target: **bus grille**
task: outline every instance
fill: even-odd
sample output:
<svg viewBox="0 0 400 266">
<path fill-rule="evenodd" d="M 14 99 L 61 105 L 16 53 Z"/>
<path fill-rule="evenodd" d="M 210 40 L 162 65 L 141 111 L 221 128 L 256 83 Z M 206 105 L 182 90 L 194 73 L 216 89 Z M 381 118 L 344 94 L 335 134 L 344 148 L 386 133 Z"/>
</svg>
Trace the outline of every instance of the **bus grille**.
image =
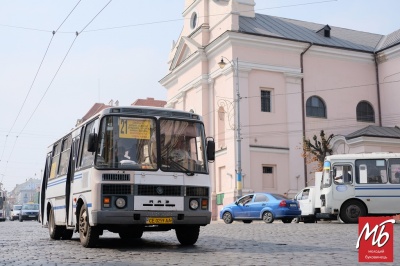
<svg viewBox="0 0 400 266">
<path fill-rule="evenodd" d="M 105 181 L 129 181 L 130 179 L 130 175 L 128 174 L 103 174 L 102 176 L 102 180 Z"/>
<path fill-rule="evenodd" d="M 207 187 L 186 187 L 186 196 L 201 196 L 208 197 L 209 195 L 209 188 Z"/>
<path fill-rule="evenodd" d="M 155 195 L 174 196 L 180 196 L 182 195 L 181 190 L 181 186 L 175 186 L 155 185 L 138 185 L 138 195 Z"/>
<path fill-rule="evenodd" d="M 103 194 L 116 194 L 120 195 L 125 194 L 132 194 L 131 185 L 110 184 L 109 184 L 104 184 L 103 187 Z"/>
</svg>

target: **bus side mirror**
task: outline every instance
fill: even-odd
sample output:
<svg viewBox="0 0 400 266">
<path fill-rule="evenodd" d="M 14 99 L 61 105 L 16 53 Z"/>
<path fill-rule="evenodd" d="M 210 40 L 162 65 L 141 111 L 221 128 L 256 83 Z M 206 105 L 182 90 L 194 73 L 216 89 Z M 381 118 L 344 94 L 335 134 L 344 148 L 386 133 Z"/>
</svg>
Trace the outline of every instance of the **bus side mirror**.
<svg viewBox="0 0 400 266">
<path fill-rule="evenodd" d="M 88 145 L 87 150 L 90 152 L 95 152 L 96 150 L 97 134 L 95 133 L 90 133 L 88 137 Z"/>
<path fill-rule="evenodd" d="M 214 161 L 215 159 L 215 144 L 214 140 L 208 140 L 207 145 L 207 160 L 210 161 Z"/>
</svg>

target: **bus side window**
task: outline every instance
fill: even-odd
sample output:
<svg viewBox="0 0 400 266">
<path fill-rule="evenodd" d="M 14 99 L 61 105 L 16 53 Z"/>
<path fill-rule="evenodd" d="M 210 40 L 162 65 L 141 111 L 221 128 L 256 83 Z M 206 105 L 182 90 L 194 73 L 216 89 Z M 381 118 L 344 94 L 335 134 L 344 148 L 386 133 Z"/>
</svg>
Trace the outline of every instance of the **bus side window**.
<svg viewBox="0 0 400 266">
<path fill-rule="evenodd" d="M 391 159 L 389 160 L 390 164 L 390 172 L 389 170 L 390 176 L 390 183 L 395 184 L 399 184 L 400 182 L 400 160 L 398 159 Z"/>
<path fill-rule="evenodd" d="M 81 151 L 81 167 L 89 166 L 93 164 L 94 160 L 94 153 L 88 151 L 88 144 L 89 134 L 93 132 L 94 125 L 96 121 L 97 120 L 95 120 L 86 125 L 85 130 L 84 138 L 83 143 L 83 147 Z"/>
</svg>

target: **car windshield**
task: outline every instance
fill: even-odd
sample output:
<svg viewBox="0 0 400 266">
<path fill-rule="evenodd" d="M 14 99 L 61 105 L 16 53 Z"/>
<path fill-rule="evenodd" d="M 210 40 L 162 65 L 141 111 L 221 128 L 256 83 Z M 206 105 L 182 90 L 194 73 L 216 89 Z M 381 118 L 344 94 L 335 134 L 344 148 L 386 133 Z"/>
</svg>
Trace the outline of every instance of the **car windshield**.
<svg viewBox="0 0 400 266">
<path fill-rule="evenodd" d="M 14 210 L 21 210 L 22 206 L 23 205 L 16 205 L 15 207 L 14 205 Z"/>
<path fill-rule="evenodd" d="M 23 205 L 22 208 L 24 210 L 39 210 L 39 204 L 25 204 L 27 205 Z"/>
</svg>

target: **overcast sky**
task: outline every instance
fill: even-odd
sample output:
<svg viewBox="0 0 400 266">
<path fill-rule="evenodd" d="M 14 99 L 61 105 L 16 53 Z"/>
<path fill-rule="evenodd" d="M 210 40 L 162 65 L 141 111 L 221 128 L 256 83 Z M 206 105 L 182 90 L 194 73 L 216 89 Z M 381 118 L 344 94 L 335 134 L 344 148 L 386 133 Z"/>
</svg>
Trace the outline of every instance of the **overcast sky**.
<svg viewBox="0 0 400 266">
<path fill-rule="evenodd" d="M 167 74 L 167 60 L 173 41 L 179 37 L 183 24 L 182 16 L 184 0 L 115 0 L 111 1 L 107 0 L 0 0 L 0 94 L 1 98 L 0 111 L 0 180 L 6 190 L 11 191 L 14 187 L 30 178 L 41 178 L 41 172 L 44 167 L 47 147 L 74 127 L 77 119 L 82 117 L 95 102 L 107 103 L 111 100 L 119 100 L 120 105 L 129 105 L 139 98 L 153 97 L 162 100 L 166 100 L 166 90 L 157 82 Z M 388 34 L 400 28 L 398 14 L 400 7 L 400 0 L 345 0 L 329 1 L 307 0 L 256 0 L 255 12 L 381 34 Z M 52 31 L 58 31 L 53 37 Z M 74 33 L 83 31 L 78 36 Z"/>
</svg>

